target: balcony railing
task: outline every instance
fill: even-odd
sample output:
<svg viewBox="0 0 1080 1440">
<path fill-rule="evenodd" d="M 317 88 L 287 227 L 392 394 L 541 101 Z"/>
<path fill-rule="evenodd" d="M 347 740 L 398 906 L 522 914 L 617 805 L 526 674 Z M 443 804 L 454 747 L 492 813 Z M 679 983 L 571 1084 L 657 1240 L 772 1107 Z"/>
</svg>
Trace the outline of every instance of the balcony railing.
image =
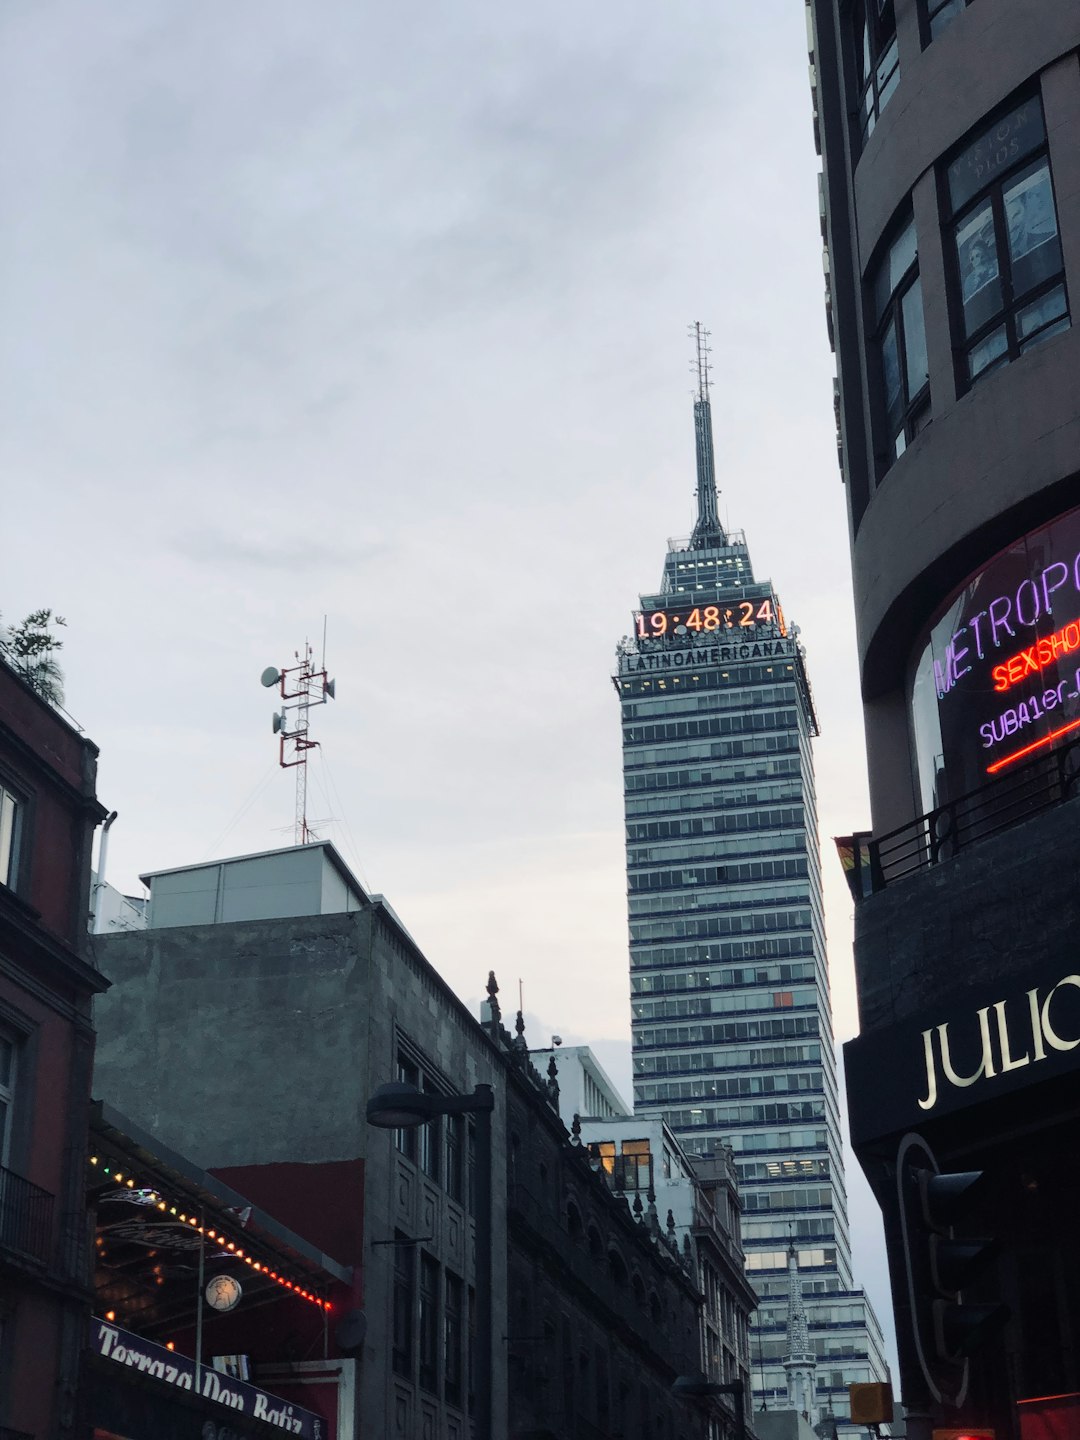
<svg viewBox="0 0 1080 1440">
<path fill-rule="evenodd" d="M 864 895 L 880 891 L 893 882 L 952 858 L 965 848 L 1008 829 L 1080 794 L 1080 740 L 1074 740 L 1049 754 L 1038 757 L 995 780 L 948 803 L 887 834 L 862 842 L 855 837 L 856 892 Z"/>
<path fill-rule="evenodd" d="M 0 1248 L 45 1262 L 49 1259 L 51 1239 L 54 1196 L 10 1170 L 0 1166 Z M 4 1433 L 0 1430 L 0 1440 L 4 1440 Z"/>
</svg>

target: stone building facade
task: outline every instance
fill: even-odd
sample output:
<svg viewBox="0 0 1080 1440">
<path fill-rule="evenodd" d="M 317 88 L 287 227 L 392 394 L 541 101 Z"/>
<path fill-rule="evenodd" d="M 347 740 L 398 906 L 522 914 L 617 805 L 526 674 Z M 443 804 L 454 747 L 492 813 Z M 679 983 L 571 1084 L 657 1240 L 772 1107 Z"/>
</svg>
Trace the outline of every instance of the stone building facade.
<svg viewBox="0 0 1080 1440">
<path fill-rule="evenodd" d="M 93 1045 L 90 1021 L 91 998 L 106 987 L 86 953 L 93 829 L 106 816 L 95 795 L 97 748 L 0 660 L 0 1432 L 7 1437 L 48 1436 L 63 1440 L 78 1433 L 79 1417 L 76 1393 L 84 1332 L 90 1310 L 89 1263 L 84 1228 L 83 1170 Z"/>
<path fill-rule="evenodd" d="M 398 1079 L 440 1095 L 469 1094 L 480 1084 L 493 1087 L 492 1434 L 522 1440 L 567 1440 L 621 1433 L 629 1440 L 697 1440 L 704 1422 L 669 1388 L 676 1377 L 697 1368 L 699 1291 L 679 1256 L 635 1217 L 597 1174 L 558 1118 L 557 1075 L 541 1076 L 530 1064 L 519 1021 L 515 1037 L 502 1026 L 493 981 L 484 1023 L 474 1018 L 426 960 L 384 898 L 366 895 L 329 844 L 313 845 L 147 877 L 151 894 L 146 931 L 98 937 L 102 966 L 115 984 L 96 1015 L 100 1039 L 96 1094 L 271 1212 L 356 1277 L 354 1302 L 365 1314 L 355 1434 L 408 1440 L 465 1440 L 475 1408 L 476 1151 L 467 1117 L 444 1118 L 409 1132 L 372 1129 L 365 1120 L 366 1101 L 382 1083 Z"/>
</svg>

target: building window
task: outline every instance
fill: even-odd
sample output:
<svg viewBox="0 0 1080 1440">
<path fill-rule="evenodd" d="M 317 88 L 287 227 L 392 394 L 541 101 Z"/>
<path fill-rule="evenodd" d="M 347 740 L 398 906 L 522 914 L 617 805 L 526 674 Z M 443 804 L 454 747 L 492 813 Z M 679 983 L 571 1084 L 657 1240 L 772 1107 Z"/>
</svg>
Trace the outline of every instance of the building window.
<svg viewBox="0 0 1080 1440">
<path fill-rule="evenodd" d="M 650 1189 L 652 1182 L 652 1158 L 648 1139 L 623 1140 L 616 1173 L 620 1188 L 624 1190 L 643 1191 Z"/>
<path fill-rule="evenodd" d="M 462 1400 L 463 1281 L 448 1270 L 445 1274 L 444 1333 L 444 1395 L 447 1403 L 460 1407 Z"/>
<path fill-rule="evenodd" d="M 924 44 L 937 39 L 958 15 L 970 4 L 972 0 L 925 0 L 924 10 L 925 18 L 925 31 Z"/>
<path fill-rule="evenodd" d="M 441 1118 L 437 1116 L 418 1128 L 419 1134 L 419 1163 L 423 1173 L 433 1180 L 438 1181 L 440 1173 L 442 1136 L 441 1131 Z M 425 1078 L 423 1084 L 423 1089 L 426 1094 L 438 1093 L 435 1086 Z"/>
<path fill-rule="evenodd" d="M 20 805 L 15 796 L 4 787 L 0 785 L 0 884 L 12 886 L 17 864 L 17 846 Z"/>
<path fill-rule="evenodd" d="M 419 1307 L 419 1386 L 428 1392 L 435 1393 L 437 1389 L 439 1318 L 439 1265 L 433 1257 L 421 1252 L 420 1261 Z"/>
<path fill-rule="evenodd" d="M 7 1167 L 10 1151 L 16 1069 L 16 1038 L 10 1033 L 0 1028 L 0 1166 Z"/>
<path fill-rule="evenodd" d="M 418 1149 L 417 1126 L 410 1126 L 395 1131 L 395 1141 L 397 1150 L 415 1164 L 417 1159 Z M 399 1082 L 419 1088 L 420 1075 L 418 1067 L 402 1055 L 398 1055 L 397 1078 Z"/>
<path fill-rule="evenodd" d="M 874 344 L 877 349 L 886 441 L 883 470 L 889 467 L 930 419 L 930 399 L 927 351 L 915 225 L 912 217 L 891 242 L 871 276 L 872 305 L 874 320 Z"/>
<path fill-rule="evenodd" d="M 445 1162 L 445 1189 L 450 1198 L 460 1203 L 463 1198 L 463 1173 L 462 1140 L 464 1125 L 464 1116 L 446 1116 L 444 1120 Z"/>
<path fill-rule="evenodd" d="M 898 87 L 900 75 L 893 0 L 854 0 L 850 12 L 853 40 L 856 84 L 859 98 L 859 123 L 862 140 L 867 140 L 873 131 L 882 112 Z"/>
<path fill-rule="evenodd" d="M 1070 326 L 1061 249 L 1042 109 L 1038 97 L 1032 97 L 1011 111 L 967 145 L 947 168 L 946 187 L 950 216 L 949 243 L 954 265 L 954 325 L 961 385 L 966 386 Z"/>
<path fill-rule="evenodd" d="M 392 1365 L 395 1373 L 411 1379 L 412 1359 L 414 1264 L 414 1249 L 406 1236 L 400 1231 L 395 1231 Z"/>
</svg>

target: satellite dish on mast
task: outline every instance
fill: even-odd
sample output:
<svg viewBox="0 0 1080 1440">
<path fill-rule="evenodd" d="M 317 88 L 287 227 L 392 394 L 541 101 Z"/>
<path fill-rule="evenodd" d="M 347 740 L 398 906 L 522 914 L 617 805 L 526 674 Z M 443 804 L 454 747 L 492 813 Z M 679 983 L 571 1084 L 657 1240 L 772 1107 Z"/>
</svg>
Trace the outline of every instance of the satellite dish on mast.
<svg viewBox="0 0 1080 1440">
<path fill-rule="evenodd" d="M 324 694 L 327 695 L 330 699 L 336 698 L 336 680 L 331 679 L 324 682 Z"/>
<path fill-rule="evenodd" d="M 286 719 L 286 715 L 284 711 L 273 715 L 273 734 L 285 733 Z"/>
<path fill-rule="evenodd" d="M 265 687 L 269 688 L 278 683 L 280 679 L 280 672 L 273 666 L 265 668 L 261 675 L 261 684 Z"/>
</svg>

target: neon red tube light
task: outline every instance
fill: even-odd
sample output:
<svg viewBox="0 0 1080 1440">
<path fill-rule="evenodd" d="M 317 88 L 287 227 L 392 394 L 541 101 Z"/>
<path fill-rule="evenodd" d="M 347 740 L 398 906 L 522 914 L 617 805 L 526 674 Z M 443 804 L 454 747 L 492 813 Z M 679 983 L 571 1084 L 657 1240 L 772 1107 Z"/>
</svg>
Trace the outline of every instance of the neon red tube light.
<svg viewBox="0 0 1080 1440">
<path fill-rule="evenodd" d="M 993 774 L 1012 763 L 1051 743 L 1062 735 L 1080 727 L 1080 718 L 1058 728 L 1042 738 L 999 760 L 987 767 L 986 774 Z"/>
</svg>

